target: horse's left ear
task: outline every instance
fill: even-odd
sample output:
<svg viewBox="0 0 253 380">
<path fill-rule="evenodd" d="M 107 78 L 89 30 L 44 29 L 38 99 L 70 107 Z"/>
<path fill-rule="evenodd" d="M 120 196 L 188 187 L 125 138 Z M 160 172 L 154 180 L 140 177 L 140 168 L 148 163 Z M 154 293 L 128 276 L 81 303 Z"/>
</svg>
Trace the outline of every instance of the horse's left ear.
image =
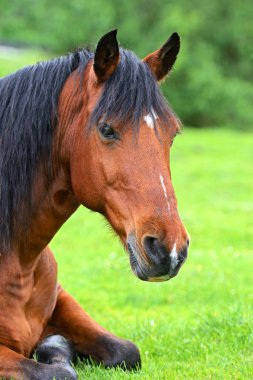
<svg viewBox="0 0 253 380">
<path fill-rule="evenodd" d="M 117 30 L 113 30 L 102 37 L 99 41 L 95 52 L 94 61 L 94 65 L 93 65 L 95 73 L 99 82 L 104 81 L 110 77 L 115 70 L 118 64 L 119 60 L 119 48 L 116 36 L 117 34 Z"/>
<path fill-rule="evenodd" d="M 180 38 L 177 33 L 173 33 L 169 38 L 165 44 L 159 49 L 145 57 L 143 61 L 148 65 L 158 81 L 162 80 L 171 70 L 177 57 L 180 47 Z"/>
</svg>

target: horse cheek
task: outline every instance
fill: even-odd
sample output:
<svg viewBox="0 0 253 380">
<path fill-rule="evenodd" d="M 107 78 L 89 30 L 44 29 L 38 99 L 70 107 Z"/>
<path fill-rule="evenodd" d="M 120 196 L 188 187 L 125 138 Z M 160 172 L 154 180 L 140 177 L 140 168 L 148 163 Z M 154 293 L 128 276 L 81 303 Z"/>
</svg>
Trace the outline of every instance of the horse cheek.
<svg viewBox="0 0 253 380">
<path fill-rule="evenodd" d="M 104 182 L 102 177 L 98 170 L 99 166 L 93 153 L 86 153 L 82 152 L 84 153 L 78 154 L 71 164 L 71 177 L 72 189 L 78 201 L 83 205 L 93 211 L 101 212 L 102 208 L 103 202 L 101 198 L 102 190 L 104 186 Z"/>
</svg>

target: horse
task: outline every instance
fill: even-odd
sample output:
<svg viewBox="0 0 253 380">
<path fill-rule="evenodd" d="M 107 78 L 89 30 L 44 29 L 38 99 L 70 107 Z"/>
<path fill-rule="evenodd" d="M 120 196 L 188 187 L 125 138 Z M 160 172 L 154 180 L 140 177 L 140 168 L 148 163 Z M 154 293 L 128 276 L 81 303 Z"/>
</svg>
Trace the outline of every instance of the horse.
<svg viewBox="0 0 253 380">
<path fill-rule="evenodd" d="M 0 377 L 7 379 L 26 380 L 78 379 L 72 364 L 77 357 L 87 357 L 107 368 L 118 366 L 128 370 L 141 368 L 141 359 L 139 350 L 133 342 L 116 336 L 94 321 L 74 299 L 57 281 L 57 264 L 48 244 L 65 221 L 82 205 L 103 215 L 119 237 L 129 256 L 130 265 L 134 274 L 143 281 L 165 281 L 175 276 L 186 259 L 189 245 L 189 236 L 177 212 L 177 202 L 171 179 L 169 155 L 174 138 L 180 130 L 180 122 L 161 93 L 159 84 L 172 69 L 180 48 L 180 39 L 178 33 L 173 33 L 162 47 L 140 60 L 133 52 L 119 47 L 115 29 L 100 39 L 94 52 L 85 47 L 65 56 L 29 66 L 1 79 L 0 84 L 0 253 Z"/>
</svg>

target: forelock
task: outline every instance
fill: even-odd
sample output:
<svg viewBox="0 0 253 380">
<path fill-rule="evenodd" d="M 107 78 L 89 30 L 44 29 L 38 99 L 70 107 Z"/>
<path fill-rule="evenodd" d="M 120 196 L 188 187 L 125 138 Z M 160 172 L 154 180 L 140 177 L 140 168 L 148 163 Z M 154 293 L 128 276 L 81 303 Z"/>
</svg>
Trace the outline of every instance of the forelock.
<svg viewBox="0 0 253 380">
<path fill-rule="evenodd" d="M 161 92 L 153 74 L 145 62 L 139 60 L 133 52 L 124 49 L 120 49 L 120 61 L 115 71 L 105 83 L 102 94 L 96 105 L 94 110 L 90 118 L 89 129 L 101 122 L 105 122 L 115 124 L 119 127 L 131 126 L 138 129 L 140 125 L 140 121 L 146 114 L 155 115 L 164 123 L 168 123 L 169 117 L 172 113 L 170 107 Z"/>
</svg>

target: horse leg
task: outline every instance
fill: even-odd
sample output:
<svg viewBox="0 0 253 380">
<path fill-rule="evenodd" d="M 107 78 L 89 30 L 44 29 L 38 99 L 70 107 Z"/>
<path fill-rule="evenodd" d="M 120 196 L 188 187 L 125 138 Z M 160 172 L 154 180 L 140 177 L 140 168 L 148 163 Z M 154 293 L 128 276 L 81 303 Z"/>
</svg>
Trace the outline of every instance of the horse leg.
<svg viewBox="0 0 253 380">
<path fill-rule="evenodd" d="M 31 359 L 27 359 L 22 355 L 4 346 L 0 346 L 0 378 L 7 380 L 13 379 L 18 380 L 51 380 L 55 379 L 60 380 L 76 380 L 77 377 L 73 369 L 70 367 L 62 365 L 62 363 L 58 362 L 51 364 L 45 364 L 39 363 Z"/>
<path fill-rule="evenodd" d="M 78 354 L 92 358 L 96 363 L 101 363 L 106 367 L 113 367 L 120 366 L 125 369 L 137 369 L 141 367 L 141 361 L 139 351 L 135 344 L 127 340 L 122 339 L 115 336 L 103 328 L 88 315 L 81 307 L 62 287 L 59 292 L 57 302 L 52 316 L 45 331 L 45 335 L 58 334 L 62 335 L 72 342 Z"/>
<path fill-rule="evenodd" d="M 52 365 L 53 364 L 59 364 L 63 368 L 67 369 L 69 372 L 73 374 L 73 378 L 77 379 L 76 374 L 74 370 L 71 365 L 75 361 L 76 357 L 76 353 L 72 343 L 68 340 L 62 336 L 58 335 L 54 335 L 46 338 L 37 346 L 35 353 L 36 358 L 38 362 Z"/>
</svg>

